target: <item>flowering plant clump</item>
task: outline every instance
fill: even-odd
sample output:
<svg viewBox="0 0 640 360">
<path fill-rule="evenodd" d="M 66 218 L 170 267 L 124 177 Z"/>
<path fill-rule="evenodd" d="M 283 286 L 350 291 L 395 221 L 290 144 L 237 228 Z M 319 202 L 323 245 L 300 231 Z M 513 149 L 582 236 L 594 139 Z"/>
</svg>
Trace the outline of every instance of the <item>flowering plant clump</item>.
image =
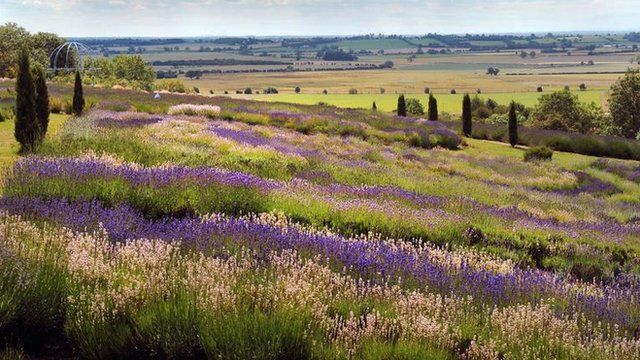
<svg viewBox="0 0 640 360">
<path fill-rule="evenodd" d="M 170 107 L 167 113 L 170 115 L 180 115 L 178 114 L 193 116 L 202 116 L 212 118 L 219 116 L 221 109 L 219 106 L 209 105 L 179 104 Z"/>
</svg>

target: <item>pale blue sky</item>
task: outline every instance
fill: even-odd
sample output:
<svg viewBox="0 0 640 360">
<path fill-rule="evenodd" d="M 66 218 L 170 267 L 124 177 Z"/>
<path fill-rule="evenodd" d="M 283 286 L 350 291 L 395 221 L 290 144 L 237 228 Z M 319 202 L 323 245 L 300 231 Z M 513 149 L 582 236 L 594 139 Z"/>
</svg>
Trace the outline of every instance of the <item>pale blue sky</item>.
<svg viewBox="0 0 640 360">
<path fill-rule="evenodd" d="M 640 30 L 640 5 L 638 0 L 408 0 L 401 1 L 389 0 L 187 0 L 181 1 L 159 0 L 0 0 L 0 23 L 14 21 L 32 31 L 50 31 L 66 36 L 193 36 L 216 35 L 340 35 L 374 33 L 397 34 L 421 34 L 429 32 L 450 33 L 538 32 L 555 31 L 617 31 Z"/>
</svg>

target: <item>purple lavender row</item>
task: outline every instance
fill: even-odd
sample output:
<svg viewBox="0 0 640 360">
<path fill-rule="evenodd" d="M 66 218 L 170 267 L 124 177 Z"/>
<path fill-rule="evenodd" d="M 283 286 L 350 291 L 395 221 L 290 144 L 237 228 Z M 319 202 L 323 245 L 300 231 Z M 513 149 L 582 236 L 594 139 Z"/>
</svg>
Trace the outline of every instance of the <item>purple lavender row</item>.
<svg viewBox="0 0 640 360">
<path fill-rule="evenodd" d="M 420 250 L 386 241 L 348 239 L 338 235 L 306 230 L 295 226 L 282 226 L 252 218 L 213 217 L 154 221 L 147 220 L 138 212 L 125 205 L 121 205 L 114 208 L 106 208 L 98 202 L 70 202 L 63 199 L 45 200 L 38 198 L 19 197 L 0 199 L 0 208 L 15 214 L 51 221 L 78 231 L 93 231 L 99 228 L 104 229 L 113 241 L 142 238 L 156 238 L 171 242 L 180 241 L 203 250 L 221 249 L 229 242 L 261 252 L 278 251 L 293 249 L 306 254 L 316 255 L 340 268 L 344 267 L 371 281 L 401 280 L 406 284 L 412 284 L 445 294 L 470 295 L 484 305 L 502 305 L 525 302 L 536 302 L 546 298 L 553 298 L 566 303 L 565 312 L 580 311 L 594 319 L 618 325 L 632 332 L 640 326 L 640 284 L 632 278 L 620 278 L 610 285 L 597 287 L 596 291 L 546 272 L 533 269 L 525 270 L 513 267 L 506 272 L 499 272 L 463 261 L 461 265 L 454 265 L 456 261 L 451 253 L 446 254 L 444 260 L 434 262 L 433 249 L 425 247 Z"/>
<path fill-rule="evenodd" d="M 278 141 L 275 139 L 271 139 L 251 130 L 237 130 L 221 127 L 214 124 L 210 124 L 208 129 L 217 136 L 229 139 L 242 144 L 253 146 L 268 146 L 280 152 L 287 154 L 294 154 L 306 157 L 313 156 L 319 156 L 319 152 L 315 150 L 309 150 L 299 147 L 297 147 L 282 141 Z"/>
<path fill-rule="evenodd" d="M 312 184 L 303 180 L 295 179 L 289 183 L 265 179 L 245 173 L 206 167 L 193 168 L 184 166 L 142 167 L 127 163 L 116 163 L 93 157 L 71 158 L 49 158 L 29 157 L 14 164 L 14 176 L 10 180 L 26 186 L 33 178 L 38 179 L 62 177 L 74 180 L 99 179 L 123 179 L 135 185 L 162 186 L 170 185 L 193 184 L 203 187 L 221 185 L 256 188 L 266 192 L 284 188 L 293 192 L 319 192 L 331 197 L 340 194 L 361 198 L 376 199 L 383 197 L 402 200 L 421 208 L 435 208 L 440 209 L 457 203 L 470 218 L 484 214 L 505 222 L 509 222 L 525 228 L 561 233 L 569 237 L 578 238 L 587 234 L 603 240 L 621 243 L 630 238 L 640 238 L 640 223 L 621 224 L 612 220 L 593 222 L 580 221 L 562 222 L 555 219 L 536 216 L 515 207 L 500 207 L 483 204 L 467 198 L 451 198 L 421 194 L 394 186 L 352 186 L 340 184 L 332 184 L 324 186 Z"/>
<path fill-rule="evenodd" d="M 165 186 L 171 184 L 189 183 L 194 182 L 201 186 L 218 185 L 226 185 L 240 187 L 252 187 L 267 191 L 284 185 L 274 180 L 263 179 L 246 173 L 229 171 L 217 168 L 205 167 L 191 167 L 175 165 L 158 167 L 142 167 L 128 163 L 115 164 L 102 159 L 90 157 L 76 158 L 55 158 L 27 157 L 14 165 L 14 173 L 22 176 L 13 176 L 12 181 L 21 181 L 28 182 L 30 176 L 42 179 L 60 177 L 68 177 L 75 180 L 81 180 L 91 178 L 110 179 L 121 178 L 135 185 Z"/>
</svg>

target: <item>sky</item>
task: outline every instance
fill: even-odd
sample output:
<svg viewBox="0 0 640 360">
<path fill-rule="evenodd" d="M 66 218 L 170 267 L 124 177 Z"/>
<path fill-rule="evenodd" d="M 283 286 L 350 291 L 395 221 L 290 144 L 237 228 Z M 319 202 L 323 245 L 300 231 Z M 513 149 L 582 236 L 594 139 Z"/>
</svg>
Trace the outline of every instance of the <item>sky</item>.
<svg viewBox="0 0 640 360">
<path fill-rule="evenodd" d="M 53 32 L 66 37 L 149 36 L 153 37 L 188 36 L 225 36 L 322 35 L 395 34 L 425 34 L 431 32 L 446 34 L 477 33 L 517 33 L 575 31 L 640 31 L 640 8 L 638 0 L 374 0 L 111 0 L 0 0 L 0 23 L 15 22 L 33 32 L 42 31 Z"/>
</svg>

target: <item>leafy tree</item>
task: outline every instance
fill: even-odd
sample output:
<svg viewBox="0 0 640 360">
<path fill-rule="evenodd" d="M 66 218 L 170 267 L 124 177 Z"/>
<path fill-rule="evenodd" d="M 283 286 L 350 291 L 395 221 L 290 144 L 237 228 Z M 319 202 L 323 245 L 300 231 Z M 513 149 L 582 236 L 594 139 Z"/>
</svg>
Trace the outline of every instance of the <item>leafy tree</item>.
<svg viewBox="0 0 640 360">
<path fill-rule="evenodd" d="M 296 94 L 299 94 L 301 92 L 301 88 L 298 86 L 296 86 L 294 90 Z"/>
<path fill-rule="evenodd" d="M 251 88 L 247 88 L 243 91 L 245 92 L 243 93 L 248 95 L 253 93 L 252 89 Z"/>
<path fill-rule="evenodd" d="M 579 89 L 582 91 L 586 91 L 587 87 L 586 84 L 582 83 L 579 85 Z"/>
<path fill-rule="evenodd" d="M 438 114 L 437 101 L 433 94 L 430 94 L 428 104 L 428 120 L 433 121 L 437 121 L 438 119 Z"/>
<path fill-rule="evenodd" d="M 514 102 L 510 103 L 509 116 L 508 128 L 509 136 L 509 141 L 511 146 L 514 147 L 517 145 L 518 139 L 518 126 L 516 110 L 516 106 Z"/>
<path fill-rule="evenodd" d="M 65 40 L 56 34 L 43 32 L 38 32 L 40 33 L 33 34 L 30 39 L 31 45 L 31 53 L 34 64 L 35 63 L 46 68 L 52 65 L 50 57 L 52 52 L 60 45 L 64 44 Z M 62 62 L 64 61 L 60 55 L 59 61 Z"/>
<path fill-rule="evenodd" d="M 85 66 L 99 68 L 100 72 L 96 75 L 98 82 L 105 82 L 110 85 L 115 84 L 133 87 L 150 91 L 156 78 L 156 73 L 153 67 L 144 61 L 140 55 L 120 55 L 112 58 L 89 58 L 85 60 Z M 203 72 L 190 70 L 184 75 L 192 78 L 201 76 Z"/>
<path fill-rule="evenodd" d="M 50 112 L 49 103 L 49 98 L 48 89 L 46 83 L 46 78 L 44 69 L 40 66 L 37 66 L 34 71 L 35 75 L 34 85 L 36 94 L 35 103 L 36 118 L 38 125 L 38 135 L 37 142 L 39 143 L 43 141 L 46 135 L 48 128 Z"/>
<path fill-rule="evenodd" d="M 397 110 L 397 115 L 400 116 L 407 116 L 407 109 L 404 95 L 400 95 L 398 99 Z"/>
<path fill-rule="evenodd" d="M 492 67 L 489 67 L 487 70 L 487 74 L 497 76 L 499 74 L 500 70 L 500 69 Z"/>
<path fill-rule="evenodd" d="M 50 61 L 49 56 L 56 47 L 64 43 L 64 39 L 52 33 L 43 33 L 31 34 L 23 28 L 14 23 L 7 23 L 0 26 L 0 77 L 15 77 L 18 61 L 18 53 L 21 48 L 25 47 L 30 55 L 30 62 L 41 66 L 48 67 Z"/>
<path fill-rule="evenodd" d="M 579 132 L 584 133 L 592 129 L 594 124 L 600 122 L 600 117 L 603 115 L 596 105 L 592 106 L 581 104 L 577 96 L 566 90 L 564 90 L 540 96 L 538 105 L 534 109 L 531 120 L 533 126 L 545 129 Z"/>
<path fill-rule="evenodd" d="M 640 70 L 629 70 L 626 74 L 614 83 L 611 88 L 610 104 L 611 122 L 607 132 L 631 138 L 635 138 L 640 131 Z"/>
<path fill-rule="evenodd" d="M 328 93 L 328 92 L 325 88 L 323 91 L 324 96 L 325 95 L 329 94 Z"/>
<path fill-rule="evenodd" d="M 406 101 L 406 109 L 408 114 L 420 116 L 418 115 L 424 115 L 424 108 L 423 106 L 418 99 L 411 98 Z"/>
<path fill-rule="evenodd" d="M 463 133 L 463 134 L 468 137 L 471 135 L 472 129 L 472 117 L 471 100 L 469 94 L 464 94 L 466 95 L 463 97 L 462 110 Z"/>
<path fill-rule="evenodd" d="M 24 59 L 18 57 L 23 55 L 18 53 L 22 50 L 28 51 L 30 47 L 29 33 L 23 28 L 14 23 L 8 23 L 0 27 L 0 77 L 14 77 L 16 74 L 16 63 L 19 67 L 21 65 L 15 61 Z"/>
<path fill-rule="evenodd" d="M 37 141 L 39 128 L 36 115 L 36 97 L 34 84 L 30 68 L 30 61 L 27 48 L 22 48 L 18 55 L 18 64 L 16 84 L 16 115 L 14 135 L 21 147 L 20 152 L 31 152 Z"/>
<path fill-rule="evenodd" d="M 187 72 L 186 70 L 185 76 L 191 79 L 195 79 L 193 78 L 199 79 L 203 75 L 203 71 L 189 70 Z"/>
<path fill-rule="evenodd" d="M 82 80 L 79 71 L 76 71 L 75 77 L 74 92 L 72 106 L 72 110 L 75 115 L 81 115 L 84 109 L 85 103 L 83 93 Z"/>
</svg>

